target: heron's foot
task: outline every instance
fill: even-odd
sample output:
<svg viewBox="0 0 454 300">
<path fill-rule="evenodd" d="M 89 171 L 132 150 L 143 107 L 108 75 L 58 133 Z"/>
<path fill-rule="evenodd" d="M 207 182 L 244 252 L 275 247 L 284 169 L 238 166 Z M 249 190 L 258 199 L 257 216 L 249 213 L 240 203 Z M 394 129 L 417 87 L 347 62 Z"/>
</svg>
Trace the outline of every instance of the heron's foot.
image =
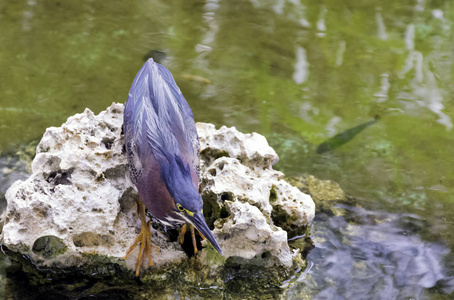
<svg viewBox="0 0 454 300">
<path fill-rule="evenodd" d="M 189 224 L 189 225 L 191 232 L 192 241 L 194 252 L 194 256 L 197 256 L 198 252 L 197 241 L 196 242 L 195 231 L 195 227 L 191 224 Z M 185 223 L 182 227 L 180 233 L 179 232 L 179 237 L 178 239 L 181 245 L 184 243 L 184 239 L 187 228 L 188 223 Z M 202 239 L 206 239 L 205 238 L 199 231 L 199 233 Z"/>
<path fill-rule="evenodd" d="M 140 267 L 142 264 L 145 252 L 147 253 L 148 259 L 148 265 L 149 267 L 153 266 L 151 255 L 152 246 L 151 242 L 151 238 L 150 221 L 148 221 L 145 226 L 141 226 L 141 230 L 134 242 L 130 247 L 124 256 L 124 260 L 128 259 L 127 258 L 134 249 L 140 243 L 139 255 L 137 261 L 135 276 L 139 276 L 140 271 Z"/>
</svg>

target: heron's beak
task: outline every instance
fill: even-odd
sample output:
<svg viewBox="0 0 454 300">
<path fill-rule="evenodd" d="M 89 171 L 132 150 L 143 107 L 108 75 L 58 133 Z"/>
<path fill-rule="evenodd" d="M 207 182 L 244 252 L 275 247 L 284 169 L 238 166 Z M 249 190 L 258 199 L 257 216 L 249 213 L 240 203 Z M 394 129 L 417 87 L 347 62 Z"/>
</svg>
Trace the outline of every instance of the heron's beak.
<svg viewBox="0 0 454 300">
<path fill-rule="evenodd" d="M 216 240 L 205 221 L 203 214 L 201 212 L 197 212 L 199 213 L 196 213 L 192 216 L 187 215 L 187 217 L 191 222 L 199 231 L 202 235 L 206 237 L 208 240 L 218 252 L 222 255 L 223 255 L 222 251 Z"/>
</svg>

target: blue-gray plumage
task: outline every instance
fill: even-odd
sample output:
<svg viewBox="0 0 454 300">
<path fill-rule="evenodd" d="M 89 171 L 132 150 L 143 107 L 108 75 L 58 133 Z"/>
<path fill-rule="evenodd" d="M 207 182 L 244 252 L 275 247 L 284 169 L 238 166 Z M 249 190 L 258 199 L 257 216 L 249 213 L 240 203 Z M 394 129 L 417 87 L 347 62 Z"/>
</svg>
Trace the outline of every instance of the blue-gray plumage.
<svg viewBox="0 0 454 300">
<path fill-rule="evenodd" d="M 221 249 L 207 225 L 202 214 L 203 202 L 198 190 L 198 161 L 199 150 L 198 137 L 192 112 L 171 74 L 165 67 L 149 59 L 140 70 L 133 81 L 124 110 L 124 132 L 126 149 L 131 178 L 138 190 L 139 198 L 152 215 L 168 226 L 187 222 L 195 226 L 211 243 L 222 255 Z"/>
</svg>

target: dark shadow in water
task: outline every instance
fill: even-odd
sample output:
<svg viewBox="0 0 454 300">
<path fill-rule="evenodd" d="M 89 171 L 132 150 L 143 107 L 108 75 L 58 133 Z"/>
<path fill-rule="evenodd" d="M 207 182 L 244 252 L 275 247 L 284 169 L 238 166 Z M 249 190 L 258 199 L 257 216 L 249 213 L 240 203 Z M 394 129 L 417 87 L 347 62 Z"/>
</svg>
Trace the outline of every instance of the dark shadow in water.
<svg viewBox="0 0 454 300">
<path fill-rule="evenodd" d="M 452 256 L 449 249 L 442 243 L 424 241 L 418 233 L 424 231 L 429 224 L 421 217 L 413 214 L 392 214 L 385 212 L 374 212 L 358 207 L 339 205 L 338 209 L 343 212 L 343 216 L 333 216 L 326 213 L 319 213 L 316 217 L 313 231 L 316 247 L 308 254 L 309 269 L 295 281 L 297 282 L 289 294 L 289 299 L 297 299 L 300 295 L 307 294 L 314 295 L 314 299 L 430 299 L 431 295 L 439 294 L 437 299 L 449 299 L 450 295 L 454 290 L 454 270 L 453 265 L 448 263 Z"/>
</svg>

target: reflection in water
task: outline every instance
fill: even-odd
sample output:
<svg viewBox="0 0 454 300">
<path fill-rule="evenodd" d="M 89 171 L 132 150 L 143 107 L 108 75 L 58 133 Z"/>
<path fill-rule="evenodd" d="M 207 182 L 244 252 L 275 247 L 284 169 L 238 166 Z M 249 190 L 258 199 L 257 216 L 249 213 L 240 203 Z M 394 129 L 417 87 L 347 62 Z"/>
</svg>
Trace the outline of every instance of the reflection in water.
<svg viewBox="0 0 454 300">
<path fill-rule="evenodd" d="M 451 118 L 443 112 L 444 109 L 442 91 L 439 89 L 435 75 L 432 71 L 428 61 L 425 62 L 423 54 L 419 51 L 415 50 L 415 28 L 414 24 L 409 24 L 405 34 L 405 43 L 407 50 L 409 50 L 408 56 L 400 74 L 400 78 L 405 78 L 406 75 L 414 71 L 414 77 L 410 82 L 410 86 L 412 90 L 411 94 L 401 93 L 401 97 L 413 101 L 407 104 L 407 108 L 418 106 L 425 107 L 434 113 L 439 117 L 437 122 L 445 126 L 447 130 L 451 130 L 453 126 Z"/>
<path fill-rule="evenodd" d="M 31 29 L 32 28 L 30 23 L 33 21 L 34 13 L 33 8 L 34 10 L 34 6 L 36 6 L 36 0 L 29 0 L 27 1 L 28 9 L 24 10 L 23 14 L 22 25 L 22 30 L 25 31 L 30 31 Z"/>
<path fill-rule="evenodd" d="M 234 126 L 245 132 L 257 131 L 265 135 L 281 157 L 278 167 L 288 175 L 306 173 L 337 181 L 350 194 L 379 209 L 415 211 L 434 225 L 434 203 L 441 205 L 439 218 L 447 220 L 439 230 L 454 248 L 454 206 L 453 201 L 454 185 L 452 120 L 453 116 L 453 58 L 454 4 L 451 0 L 428 1 L 423 0 L 341 1 L 280 0 L 276 1 L 162 1 L 82 1 L 30 1 L 0 1 L 0 44 L 9 46 L 0 48 L 0 69 L 9 71 L 0 73 L 0 152 L 41 137 L 46 127 L 60 125 L 69 116 L 82 111 L 86 107 L 98 112 L 114 102 L 124 102 L 132 79 L 144 56 L 153 48 L 166 53 L 165 65 L 175 74 L 180 74 L 178 84 L 190 103 L 197 121 Z M 316 146 L 344 128 L 351 128 L 376 114 L 375 107 L 380 111 L 395 111 L 381 121 L 341 148 L 322 156 L 316 154 Z M 331 289 L 341 294 L 342 281 L 332 283 Z M 335 245 L 331 245 L 330 255 L 337 257 Z M 370 230 L 388 229 L 378 224 Z M 359 224 L 349 226 L 363 232 Z M 318 263 L 310 276 L 314 276 Z"/>
<path fill-rule="evenodd" d="M 389 75 L 388 73 L 384 73 L 380 75 L 381 77 L 381 82 L 380 91 L 373 96 L 377 97 L 377 103 L 379 103 L 387 101 L 389 98 L 389 90 L 390 86 L 389 81 Z"/>
<path fill-rule="evenodd" d="M 323 6 L 320 11 L 319 19 L 318 20 L 316 24 L 317 32 L 318 30 L 317 35 L 319 37 L 323 37 L 326 35 L 326 31 L 325 18 L 327 11 L 326 7 Z"/>
<path fill-rule="evenodd" d="M 300 299 L 301 293 L 308 293 L 318 299 L 429 299 L 430 295 L 426 289 L 433 289 L 431 293 L 451 294 L 454 290 L 454 269 L 448 269 L 445 265 L 445 260 L 450 251 L 444 244 L 423 241 L 417 232 L 428 230 L 426 221 L 415 214 L 391 214 L 384 212 L 374 212 L 358 207 L 340 206 L 336 209 L 344 212 L 344 216 L 332 216 L 322 213 L 317 214 L 313 234 L 316 246 L 308 255 L 308 259 L 313 265 L 310 271 L 304 273 L 297 279 L 289 294 L 289 299 Z"/>
<path fill-rule="evenodd" d="M 211 47 L 216 40 L 216 34 L 218 30 L 218 25 L 216 21 L 217 20 L 216 16 L 216 12 L 219 7 L 219 4 L 217 0 L 211 0 L 206 3 L 204 8 L 203 19 L 204 23 L 208 24 L 208 29 L 204 35 L 201 43 L 196 47 L 204 47 L 202 46 L 210 47 L 209 49 L 211 52 Z"/>
<path fill-rule="evenodd" d="M 327 124 L 325 128 L 325 129 L 329 136 L 333 136 L 338 132 L 337 127 L 338 129 L 338 126 L 342 120 L 340 117 L 336 116 L 334 116 Z"/>
<path fill-rule="evenodd" d="M 416 0 L 416 4 L 414 8 L 415 11 L 418 12 L 423 12 L 425 8 L 425 0 Z"/>
<path fill-rule="evenodd" d="M 447 130 L 451 130 L 453 126 L 451 118 L 443 112 L 445 108 L 443 104 L 443 97 L 441 94 L 441 92 L 437 86 L 437 84 L 434 73 L 429 70 L 427 64 L 424 66 L 427 68 L 425 72 L 426 76 L 425 86 L 421 85 L 414 86 L 414 90 L 415 94 L 421 96 L 422 100 L 416 102 L 420 105 L 427 108 L 434 113 L 439 117 L 437 122 L 445 126 Z"/>
<path fill-rule="evenodd" d="M 300 84 L 306 81 L 309 75 L 309 63 L 308 63 L 305 49 L 299 46 L 297 46 L 296 51 L 296 61 L 294 66 L 295 70 L 293 74 L 293 79 L 296 84 Z"/>
<path fill-rule="evenodd" d="M 336 67 L 340 67 L 342 65 L 343 61 L 344 51 L 345 53 L 346 47 L 346 42 L 345 40 L 341 40 L 340 42 L 339 40 L 339 47 L 336 53 L 336 61 L 335 65 Z"/>
<path fill-rule="evenodd" d="M 405 41 L 406 49 L 410 51 L 413 51 L 414 49 L 414 45 L 415 31 L 414 24 L 409 24 L 405 33 Z M 407 72 L 409 71 L 405 71 L 405 73 Z"/>
<path fill-rule="evenodd" d="M 386 32 L 386 28 L 381 14 L 378 10 L 376 13 L 376 20 L 377 24 L 378 36 L 381 40 L 387 40 L 388 38 L 388 36 Z"/>
</svg>

